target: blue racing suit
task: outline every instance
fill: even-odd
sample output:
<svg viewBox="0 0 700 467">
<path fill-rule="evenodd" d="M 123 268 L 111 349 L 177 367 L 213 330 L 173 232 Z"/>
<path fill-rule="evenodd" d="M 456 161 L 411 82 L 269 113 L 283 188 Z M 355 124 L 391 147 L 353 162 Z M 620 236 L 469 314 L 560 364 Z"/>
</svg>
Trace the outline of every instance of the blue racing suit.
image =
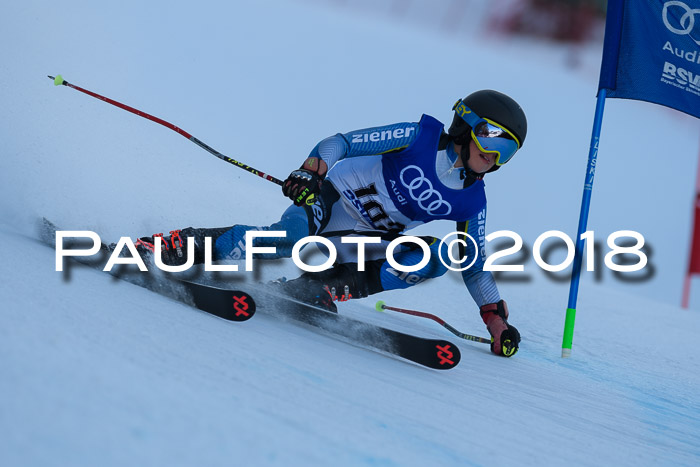
<svg viewBox="0 0 700 467">
<path fill-rule="evenodd" d="M 484 271 L 486 203 L 483 179 L 468 177 L 463 168 L 453 168 L 458 156 L 443 129 L 443 125 L 432 117 L 424 115 L 418 123 L 400 123 L 339 134 L 324 139 L 313 148 L 310 155 L 324 160 L 330 169 L 314 206 L 289 206 L 278 223 L 265 227 L 235 225 L 218 237 L 215 244 L 215 259 L 240 259 L 244 253 L 245 232 L 249 230 L 284 230 L 288 235 L 282 239 L 257 238 L 256 246 L 276 246 L 276 254 L 260 254 L 261 258 L 289 257 L 294 243 L 308 235 L 320 235 L 328 238 L 338 247 L 339 255 L 335 268 L 355 266 L 356 257 L 347 251 L 347 244 L 339 242 L 342 236 L 379 236 L 383 242 L 377 246 L 366 245 L 370 288 L 359 296 L 384 290 L 405 288 L 443 274 L 448 270 L 439 259 L 439 240 L 431 237 L 424 239 L 431 249 L 428 265 L 417 271 L 406 273 L 393 269 L 385 259 L 386 244 L 408 230 L 433 220 L 451 220 L 456 222 L 456 231 L 468 233 L 477 243 L 476 251 L 470 241 L 462 252 L 470 258 L 476 257 L 474 264 L 462 273 L 464 282 L 478 307 L 501 300 L 491 272 Z M 404 242 L 394 253 L 395 260 L 404 266 L 415 265 L 423 258 L 423 251 L 415 245 Z"/>
</svg>

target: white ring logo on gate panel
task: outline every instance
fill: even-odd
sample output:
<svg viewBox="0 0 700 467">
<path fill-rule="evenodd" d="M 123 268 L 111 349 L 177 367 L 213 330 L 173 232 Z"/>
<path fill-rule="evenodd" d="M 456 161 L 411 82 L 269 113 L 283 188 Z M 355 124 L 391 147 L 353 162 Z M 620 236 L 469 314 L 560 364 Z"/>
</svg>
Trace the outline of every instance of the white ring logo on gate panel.
<svg viewBox="0 0 700 467">
<path fill-rule="evenodd" d="M 668 30 L 677 35 L 690 35 L 695 26 L 695 15 L 700 13 L 700 9 L 691 9 L 688 5 L 681 1 L 673 0 L 665 3 L 662 12 L 662 19 Z M 669 18 L 668 9 L 673 6 L 680 7 L 684 12 L 678 21 L 678 25 L 682 28 L 678 28 L 671 24 Z M 693 41 L 700 45 L 700 40 L 690 37 Z"/>
<path fill-rule="evenodd" d="M 434 189 L 430 180 L 426 178 L 422 169 L 414 165 L 410 165 L 401 170 L 400 175 L 400 181 L 409 191 L 410 197 L 418 203 L 419 207 L 425 211 L 430 215 L 435 216 L 445 216 L 450 214 L 452 210 L 451 205 L 443 199 L 440 193 Z M 417 171 L 417 174 L 407 183 L 403 175 L 408 169 Z M 414 193 L 422 188 L 421 194 Z"/>
</svg>

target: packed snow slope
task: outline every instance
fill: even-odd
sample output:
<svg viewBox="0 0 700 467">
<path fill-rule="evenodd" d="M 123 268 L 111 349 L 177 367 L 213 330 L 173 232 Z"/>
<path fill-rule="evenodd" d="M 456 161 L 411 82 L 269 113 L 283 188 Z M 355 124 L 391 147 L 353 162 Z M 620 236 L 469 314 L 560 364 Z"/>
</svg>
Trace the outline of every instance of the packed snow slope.
<svg viewBox="0 0 700 467">
<path fill-rule="evenodd" d="M 514 96 L 528 113 L 530 129 L 524 149 L 508 166 L 486 178 L 489 207 L 488 231 L 515 230 L 530 244 L 547 229 L 575 232 L 594 107 L 599 46 L 581 50 L 581 69 L 565 69 L 568 51 L 540 44 L 465 34 L 440 34 L 318 8 L 314 3 L 273 1 L 256 3 L 121 2 L 117 4 L 22 2 L 6 5 L 0 23 L 2 87 L 0 182 L 0 304 L 0 465 L 359 465 L 492 465 L 515 461 L 525 465 L 697 465 L 700 461 L 700 367 L 693 344 L 700 329 L 700 312 L 677 308 L 687 252 L 698 149 L 698 121 L 661 107 L 635 102 L 608 101 L 589 226 L 603 246 L 609 233 L 627 229 L 640 231 L 652 247 L 650 279 L 630 285 L 597 263 L 600 276 L 585 274 L 579 297 L 573 358 L 559 358 L 568 284 L 541 275 L 530 255 L 523 282 L 502 278 L 500 290 L 523 337 L 520 352 L 512 359 L 496 358 L 482 344 L 459 342 L 463 362 L 451 372 L 432 371 L 354 346 L 262 313 L 243 325 L 225 322 L 92 269 L 73 267 L 68 278 L 56 272 L 54 252 L 36 240 L 35 220 L 44 215 L 69 230 L 95 230 L 108 241 L 189 226 L 266 225 L 276 221 L 287 204 L 276 186 L 222 162 L 171 131 L 65 87 L 55 88 L 45 75 L 62 73 L 65 79 L 171 121 L 227 155 L 281 178 L 298 166 L 317 141 L 336 132 L 420 118 L 422 112 L 449 122 L 452 102 L 475 89 L 495 88 Z M 374 300 L 435 313 L 463 332 L 487 333 L 457 273 L 418 286 L 340 305 L 343 314 L 404 331 L 459 341 L 431 320 L 373 312 Z M 232 280 L 262 280 L 299 274 L 291 261 L 256 264 L 257 273 L 233 275 Z M 452 231 L 451 223 L 435 223 L 415 232 L 440 236 Z"/>
</svg>

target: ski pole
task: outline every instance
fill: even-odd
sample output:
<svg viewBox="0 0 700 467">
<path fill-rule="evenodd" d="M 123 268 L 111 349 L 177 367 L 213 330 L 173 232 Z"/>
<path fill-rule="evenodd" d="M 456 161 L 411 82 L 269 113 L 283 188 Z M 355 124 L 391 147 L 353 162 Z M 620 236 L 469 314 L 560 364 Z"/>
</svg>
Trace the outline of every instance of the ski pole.
<svg viewBox="0 0 700 467">
<path fill-rule="evenodd" d="M 266 174 L 243 163 L 235 160 L 217 151 L 182 129 L 166 121 L 134 108 L 98 94 L 70 83 L 64 80 L 60 74 L 55 77 L 47 76 L 53 80 L 56 86 L 64 85 L 108 103 L 139 116 L 160 124 L 178 133 L 220 159 L 231 164 L 274 183 L 281 186 L 284 182 L 270 175 Z"/>
<path fill-rule="evenodd" d="M 457 330 L 439 317 L 432 314 L 411 310 L 388 306 L 382 301 L 378 301 L 375 306 L 376 311 L 380 311 L 389 310 L 411 315 L 430 319 L 440 324 L 456 336 L 466 340 L 490 344 L 492 340 L 464 333 Z"/>
</svg>

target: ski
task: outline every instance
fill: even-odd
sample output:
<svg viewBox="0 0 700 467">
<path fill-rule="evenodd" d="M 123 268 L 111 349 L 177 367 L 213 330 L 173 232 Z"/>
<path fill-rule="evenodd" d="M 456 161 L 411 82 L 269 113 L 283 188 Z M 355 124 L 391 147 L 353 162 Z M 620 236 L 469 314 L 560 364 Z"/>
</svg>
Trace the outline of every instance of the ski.
<svg viewBox="0 0 700 467">
<path fill-rule="evenodd" d="M 458 346 L 446 340 L 425 338 L 389 329 L 337 314 L 291 298 L 263 285 L 246 285 L 244 290 L 232 289 L 170 278 L 156 277 L 150 274 L 138 273 L 134 274 L 112 274 L 117 278 L 194 307 L 209 314 L 231 321 L 241 322 L 250 319 L 258 309 L 264 309 L 266 314 L 287 318 L 358 346 L 407 360 L 432 369 L 444 370 L 454 368 L 460 362 L 461 354 Z M 40 240 L 50 246 L 55 247 L 56 225 L 44 218 L 40 227 Z M 101 270 L 104 262 L 100 260 L 87 261 L 74 258 L 78 262 Z M 109 253 L 108 247 L 103 244 L 102 249 L 104 253 Z"/>
<path fill-rule="evenodd" d="M 114 277 L 141 287 L 196 308 L 207 313 L 229 321 L 240 322 L 246 321 L 254 316 L 257 309 L 254 299 L 247 293 L 239 290 L 225 289 L 209 286 L 205 286 L 197 283 L 136 272 L 137 273 L 109 273 Z M 58 227 L 46 218 L 42 218 L 39 228 L 40 241 L 55 249 L 55 240 Z M 103 258 L 91 259 L 83 259 L 75 256 L 74 260 L 79 263 L 96 269 L 101 270 L 105 262 Z M 102 243 L 100 252 L 104 255 L 109 254 L 109 248 Z"/>
<path fill-rule="evenodd" d="M 185 281 L 178 281 L 180 285 L 188 291 L 192 301 L 191 305 L 203 311 L 229 321 L 242 322 L 252 318 L 256 311 L 257 306 L 253 298 L 248 293 L 238 290 L 232 290 L 222 289 Z"/>
<path fill-rule="evenodd" d="M 266 286 L 251 286 L 246 289 L 269 314 L 276 314 L 320 330 L 325 333 L 365 348 L 392 355 L 433 369 L 444 370 L 453 368 L 462 360 L 459 348 L 449 340 L 425 338 L 389 329 L 341 315 L 297 300 L 278 293 Z M 211 312 L 217 312 L 214 306 Z M 199 285 L 204 288 L 208 286 Z"/>
</svg>

